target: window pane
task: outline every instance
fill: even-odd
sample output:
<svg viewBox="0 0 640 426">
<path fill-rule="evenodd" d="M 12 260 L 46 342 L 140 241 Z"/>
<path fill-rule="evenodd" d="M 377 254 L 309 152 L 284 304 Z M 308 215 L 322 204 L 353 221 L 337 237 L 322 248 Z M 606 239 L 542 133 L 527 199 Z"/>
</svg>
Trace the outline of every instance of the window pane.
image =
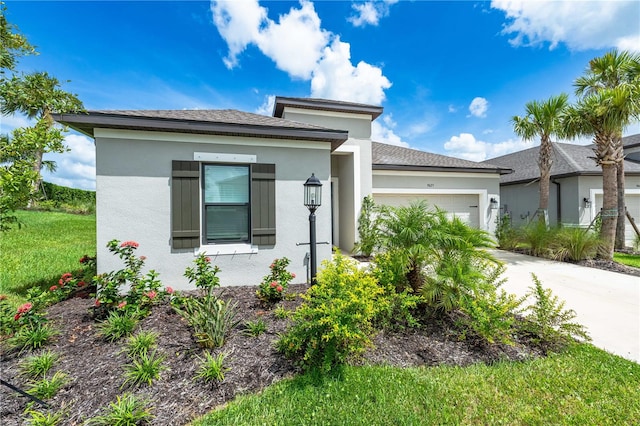
<svg viewBox="0 0 640 426">
<path fill-rule="evenodd" d="M 206 213 L 206 237 L 208 241 L 249 241 L 249 208 L 246 204 L 245 206 L 206 206 L 205 215 Z"/>
<path fill-rule="evenodd" d="M 204 193 L 205 203 L 249 203 L 249 168 L 245 166 L 204 165 L 204 180 L 205 188 Z"/>
</svg>

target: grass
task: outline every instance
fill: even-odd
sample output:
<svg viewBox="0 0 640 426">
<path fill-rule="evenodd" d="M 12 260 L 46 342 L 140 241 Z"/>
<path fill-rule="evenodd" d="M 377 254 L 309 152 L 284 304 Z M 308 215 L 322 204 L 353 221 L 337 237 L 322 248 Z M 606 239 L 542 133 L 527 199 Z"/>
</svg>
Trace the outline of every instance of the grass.
<svg viewBox="0 0 640 426">
<path fill-rule="evenodd" d="M 74 215 L 65 213 L 30 211 L 19 211 L 15 214 L 23 225 L 0 235 L 0 294 L 7 294 L 12 302 L 22 303 L 27 290 L 37 285 L 45 289 L 57 282 L 63 273 L 79 269 L 78 260 L 85 254 L 94 255 L 96 251 L 96 224 L 95 215 Z"/>
<path fill-rule="evenodd" d="M 326 424 L 381 425 L 465 424 L 472 425 L 497 424 L 522 425 L 526 424 L 589 425 L 639 424 L 640 420 L 640 365 L 609 354 L 586 344 L 575 345 L 564 353 L 523 363 L 499 363 L 493 366 L 477 365 L 462 368 L 446 366 L 425 368 L 346 367 L 339 377 L 320 377 L 308 374 L 275 384 L 259 395 L 241 397 L 224 408 L 195 421 L 192 425 L 322 425 Z"/>
<path fill-rule="evenodd" d="M 633 267 L 640 268 L 640 255 L 638 254 L 615 253 L 614 254 L 614 261 L 629 266 Z"/>
</svg>

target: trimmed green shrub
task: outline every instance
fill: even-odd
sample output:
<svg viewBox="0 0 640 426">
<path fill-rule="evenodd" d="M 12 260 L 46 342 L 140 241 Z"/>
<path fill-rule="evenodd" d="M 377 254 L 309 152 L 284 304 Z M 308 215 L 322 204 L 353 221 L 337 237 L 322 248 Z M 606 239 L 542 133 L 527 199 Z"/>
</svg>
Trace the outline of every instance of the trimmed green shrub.
<svg viewBox="0 0 640 426">
<path fill-rule="evenodd" d="M 305 301 L 292 315 L 292 325 L 277 342 L 277 348 L 287 356 L 296 359 L 304 369 L 317 369 L 327 372 L 344 363 L 350 358 L 361 355 L 371 344 L 371 336 L 374 331 L 372 324 L 380 309 L 378 299 L 382 294 L 382 290 L 373 277 L 358 268 L 357 262 L 338 253 L 334 257 L 333 262 L 325 261 L 317 277 L 317 284 L 312 287 L 302 296 Z"/>
<path fill-rule="evenodd" d="M 592 232 L 579 228 L 559 228 L 556 232 L 553 239 L 549 244 L 550 257 L 555 260 L 564 261 L 577 261 L 594 258 L 597 254 L 597 252 L 602 243 L 598 235 Z"/>
</svg>

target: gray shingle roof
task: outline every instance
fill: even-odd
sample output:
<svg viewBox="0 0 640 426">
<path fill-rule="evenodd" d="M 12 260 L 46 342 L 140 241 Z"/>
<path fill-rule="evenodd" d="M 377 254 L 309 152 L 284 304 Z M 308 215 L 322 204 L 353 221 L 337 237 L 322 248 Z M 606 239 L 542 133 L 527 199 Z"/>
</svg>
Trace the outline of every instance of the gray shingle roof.
<svg viewBox="0 0 640 426">
<path fill-rule="evenodd" d="M 240 111 L 231 109 L 225 109 L 221 110 L 101 110 L 87 111 L 94 115 L 117 116 L 148 118 L 215 123 L 262 126 L 286 128 L 317 129 L 327 130 L 326 128 L 301 122 L 295 122 L 290 120 Z"/>
<path fill-rule="evenodd" d="M 553 142 L 553 160 L 551 172 L 551 177 L 559 177 L 575 175 L 601 175 L 601 169 L 592 158 L 594 154 L 590 146 Z M 539 178 L 540 174 L 537 162 L 539 150 L 539 145 L 535 147 L 487 160 L 487 162 L 503 167 L 508 167 L 515 171 L 511 174 L 501 176 L 501 183 L 529 182 Z M 640 174 L 640 164 L 625 161 L 625 173 L 634 174 Z"/>
<path fill-rule="evenodd" d="M 77 114 L 53 114 L 55 120 L 93 137 L 94 128 L 103 128 L 208 134 L 239 136 L 247 136 L 322 141 L 331 142 L 333 150 L 348 138 L 348 131 L 330 129 L 315 125 L 274 117 L 226 109 L 228 110 L 100 110 Z"/>
<path fill-rule="evenodd" d="M 478 172 L 509 173 L 508 168 L 504 168 L 488 163 L 480 163 L 461 159 L 398 146 L 380 143 L 376 142 L 372 142 L 372 163 L 374 169 L 428 170 L 449 170 L 447 171 L 460 170 Z"/>
<path fill-rule="evenodd" d="M 628 136 L 622 138 L 623 147 L 625 148 L 629 148 L 634 147 L 640 145 L 640 134 L 637 134 Z"/>
</svg>

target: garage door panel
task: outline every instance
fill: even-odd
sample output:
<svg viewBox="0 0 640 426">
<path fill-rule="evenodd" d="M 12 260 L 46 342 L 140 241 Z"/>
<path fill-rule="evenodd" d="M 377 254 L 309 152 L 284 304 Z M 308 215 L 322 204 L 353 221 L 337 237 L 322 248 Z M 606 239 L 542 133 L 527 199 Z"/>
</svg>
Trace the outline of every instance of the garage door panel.
<svg viewBox="0 0 640 426">
<path fill-rule="evenodd" d="M 637 225 L 640 225 L 640 194 L 625 194 L 625 202 L 628 212 L 634 219 Z M 626 245 L 631 246 L 635 238 L 635 232 L 630 222 L 627 217 L 625 225 L 625 239 Z M 603 194 L 596 194 L 595 199 L 595 205 L 596 213 L 602 209 L 603 199 Z"/>
<path fill-rule="evenodd" d="M 469 225 L 478 228 L 479 226 L 479 196 L 476 194 L 431 194 L 427 195 L 421 194 L 417 194 L 413 195 L 409 194 L 396 195 L 388 194 L 374 194 L 374 199 L 377 204 L 391 206 L 408 206 L 412 201 L 421 200 L 425 200 L 431 206 L 436 206 L 445 211 L 449 217 L 456 216 Z"/>
</svg>

